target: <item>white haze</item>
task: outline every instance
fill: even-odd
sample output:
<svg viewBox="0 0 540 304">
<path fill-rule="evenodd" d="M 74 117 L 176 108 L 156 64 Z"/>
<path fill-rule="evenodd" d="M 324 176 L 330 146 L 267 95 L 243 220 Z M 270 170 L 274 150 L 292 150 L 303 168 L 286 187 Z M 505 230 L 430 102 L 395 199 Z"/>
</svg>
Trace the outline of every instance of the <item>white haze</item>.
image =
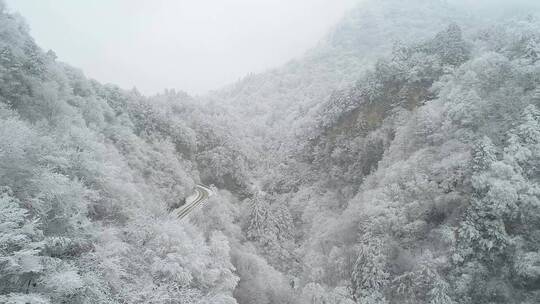
<svg viewBox="0 0 540 304">
<path fill-rule="evenodd" d="M 259 72 L 279 65 L 295 57 L 301 56 L 305 51 L 315 45 L 357 0 L 183 0 L 179 1 L 171 0 L 146 1 L 140 0 L 105 0 L 83 1 L 61 0 L 8 0 L 7 4 L 14 11 L 20 12 L 30 25 L 32 34 L 40 46 L 46 49 L 53 49 L 61 60 L 81 68 L 87 75 L 100 81 L 114 83 L 126 88 L 136 87 L 145 94 L 158 93 L 165 88 L 174 88 L 197 94 L 228 84 L 252 72 Z"/>
<path fill-rule="evenodd" d="M 145 304 L 539 304 L 540 294 L 540 6 L 536 1 L 446 0 L 363 0 L 323 38 L 342 5 L 319 0 L 288 2 L 203 2 L 189 5 L 183 2 L 99 0 L 11 1 L 27 16 L 40 44 L 57 52 L 63 63 L 36 45 L 22 20 L 6 11 L 4 1 L 0 0 L 0 303 Z M 191 97 L 171 90 L 149 97 L 87 79 L 72 63 L 99 80 L 108 79 L 127 87 L 135 83 L 146 93 L 173 86 L 194 92 L 218 86 L 250 71 L 255 74 L 207 95 Z M 305 55 L 269 72 L 254 73 L 299 54 L 319 39 L 324 39 Z"/>
</svg>

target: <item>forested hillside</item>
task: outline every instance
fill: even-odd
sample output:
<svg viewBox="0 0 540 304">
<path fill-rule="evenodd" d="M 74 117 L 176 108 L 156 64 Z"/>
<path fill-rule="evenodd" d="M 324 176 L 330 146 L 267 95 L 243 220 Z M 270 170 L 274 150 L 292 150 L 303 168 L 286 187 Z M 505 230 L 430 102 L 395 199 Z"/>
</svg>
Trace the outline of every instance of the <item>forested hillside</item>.
<svg viewBox="0 0 540 304">
<path fill-rule="evenodd" d="M 487 304 L 500 303 L 531 304 L 540 302 L 540 7 L 533 2 L 480 2 L 424 0 L 362 1 L 317 47 L 283 67 L 252 76 L 198 98 L 171 90 L 150 97 L 87 79 L 82 72 L 58 61 L 53 51 L 44 52 L 34 42 L 21 16 L 10 14 L 0 0 L 0 303 L 138 303 L 341 304 L 366 303 Z M 204 207 L 180 222 L 168 213 L 190 195 L 196 183 L 212 184 L 215 194 Z"/>
<path fill-rule="evenodd" d="M 129 92 L 86 79 L 81 72 L 55 60 L 55 53 L 41 51 L 28 35 L 28 30 L 20 17 L 8 14 L 2 5 L 0 11 L 0 249 L 0 303 L 168 303 L 181 299 L 181 303 L 203 302 L 210 303 L 234 303 L 232 293 L 238 280 L 229 258 L 229 246 L 222 233 L 213 233 L 206 237 L 201 230 L 186 222 L 181 223 L 168 215 L 168 207 L 182 202 L 202 176 L 217 173 L 208 171 L 226 167 L 231 178 L 242 174 L 243 163 L 239 158 L 233 166 L 221 163 L 213 164 L 205 161 L 218 148 L 225 163 L 229 154 L 235 154 L 226 145 L 237 147 L 232 140 L 226 140 L 227 131 L 213 128 L 203 119 L 197 120 L 197 110 L 190 98 L 182 93 L 168 92 L 151 100 L 133 91 Z M 205 163 L 208 168 L 199 167 L 198 161 Z M 167 103 L 174 97 L 175 103 Z"/>
</svg>

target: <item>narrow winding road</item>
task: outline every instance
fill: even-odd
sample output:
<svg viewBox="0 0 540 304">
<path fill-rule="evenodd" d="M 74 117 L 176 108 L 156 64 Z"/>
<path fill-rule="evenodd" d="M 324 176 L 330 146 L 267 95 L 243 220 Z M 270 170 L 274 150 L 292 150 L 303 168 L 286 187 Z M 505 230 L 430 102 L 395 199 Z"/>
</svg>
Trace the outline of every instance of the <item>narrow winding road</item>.
<svg viewBox="0 0 540 304">
<path fill-rule="evenodd" d="M 200 205 L 207 201 L 207 200 L 213 193 L 209 187 L 200 184 L 195 186 L 195 194 L 187 198 L 186 199 L 186 203 L 180 207 L 172 211 L 172 214 L 176 215 L 180 220 L 184 218 Z"/>
</svg>

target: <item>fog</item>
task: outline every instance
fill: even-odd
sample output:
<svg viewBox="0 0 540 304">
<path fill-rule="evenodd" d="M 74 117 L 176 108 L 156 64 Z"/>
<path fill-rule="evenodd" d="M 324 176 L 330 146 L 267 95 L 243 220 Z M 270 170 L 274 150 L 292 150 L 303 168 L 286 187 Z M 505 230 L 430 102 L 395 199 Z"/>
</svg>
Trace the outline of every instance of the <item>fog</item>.
<svg viewBox="0 0 540 304">
<path fill-rule="evenodd" d="M 194 0 L 162 0 L 154 1 L 132 0 L 106 0 L 84 1 L 60 0 L 7 0 L 9 8 L 23 15 L 31 28 L 31 33 L 41 47 L 54 50 L 61 60 L 80 68 L 90 77 L 103 82 L 114 83 L 126 88 L 136 87 L 145 94 L 153 94 L 166 88 L 174 88 L 197 94 L 228 84 L 252 72 L 259 72 L 279 65 L 302 54 L 318 42 L 357 0 Z"/>
<path fill-rule="evenodd" d="M 0 0 L 0 303 L 145 304 L 404 304 L 533 304 L 540 298 L 540 2 L 536 0 L 365 0 L 340 19 L 353 0 L 197 0 L 10 0 L 12 11 Z M 193 97 L 171 91 L 145 97 L 101 83 L 107 82 L 129 89 L 134 86 L 147 95 L 171 88 L 188 91 Z M 253 72 L 248 78 L 208 95 L 203 94 Z M 88 80 L 78 70 L 101 82 Z"/>
</svg>

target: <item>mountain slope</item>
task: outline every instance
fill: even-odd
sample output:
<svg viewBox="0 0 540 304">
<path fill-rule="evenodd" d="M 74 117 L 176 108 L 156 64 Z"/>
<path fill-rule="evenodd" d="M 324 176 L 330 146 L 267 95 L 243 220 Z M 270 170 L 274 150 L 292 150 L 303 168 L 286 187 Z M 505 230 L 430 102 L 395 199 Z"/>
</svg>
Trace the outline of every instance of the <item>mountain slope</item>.
<svg viewBox="0 0 540 304">
<path fill-rule="evenodd" d="M 234 303 L 232 292 L 238 280 L 230 263 L 228 241 L 218 232 L 206 238 L 199 229 L 188 223 L 180 223 L 167 214 L 168 205 L 177 204 L 189 193 L 199 177 L 195 159 L 189 155 L 196 149 L 194 130 L 168 110 L 164 111 L 136 92 L 127 92 L 86 79 L 80 72 L 56 61 L 53 52 L 41 52 L 29 35 L 25 24 L 16 16 L 5 13 L 3 3 L 0 7 L 0 253 L 0 303 L 165 303 L 172 298 L 183 298 L 182 303 L 220 300 L 224 303 Z M 175 98 L 189 104 L 189 98 L 178 93 Z"/>
<path fill-rule="evenodd" d="M 495 23 L 465 37 L 459 26 L 453 24 L 430 39 L 395 48 L 391 56 L 381 60 L 351 88 L 336 93 L 318 108 L 317 118 L 308 132 L 302 149 L 282 167 L 278 180 L 267 178 L 266 191 L 273 193 L 273 201 L 286 203 L 294 216 L 298 233 L 298 259 L 302 261 L 300 276 L 307 298 L 318 297 L 323 303 L 344 289 L 350 290 L 351 300 L 362 303 L 533 303 L 539 298 L 538 279 L 538 238 L 540 211 L 537 171 L 540 138 L 538 84 L 538 18 L 525 18 Z"/>
</svg>

